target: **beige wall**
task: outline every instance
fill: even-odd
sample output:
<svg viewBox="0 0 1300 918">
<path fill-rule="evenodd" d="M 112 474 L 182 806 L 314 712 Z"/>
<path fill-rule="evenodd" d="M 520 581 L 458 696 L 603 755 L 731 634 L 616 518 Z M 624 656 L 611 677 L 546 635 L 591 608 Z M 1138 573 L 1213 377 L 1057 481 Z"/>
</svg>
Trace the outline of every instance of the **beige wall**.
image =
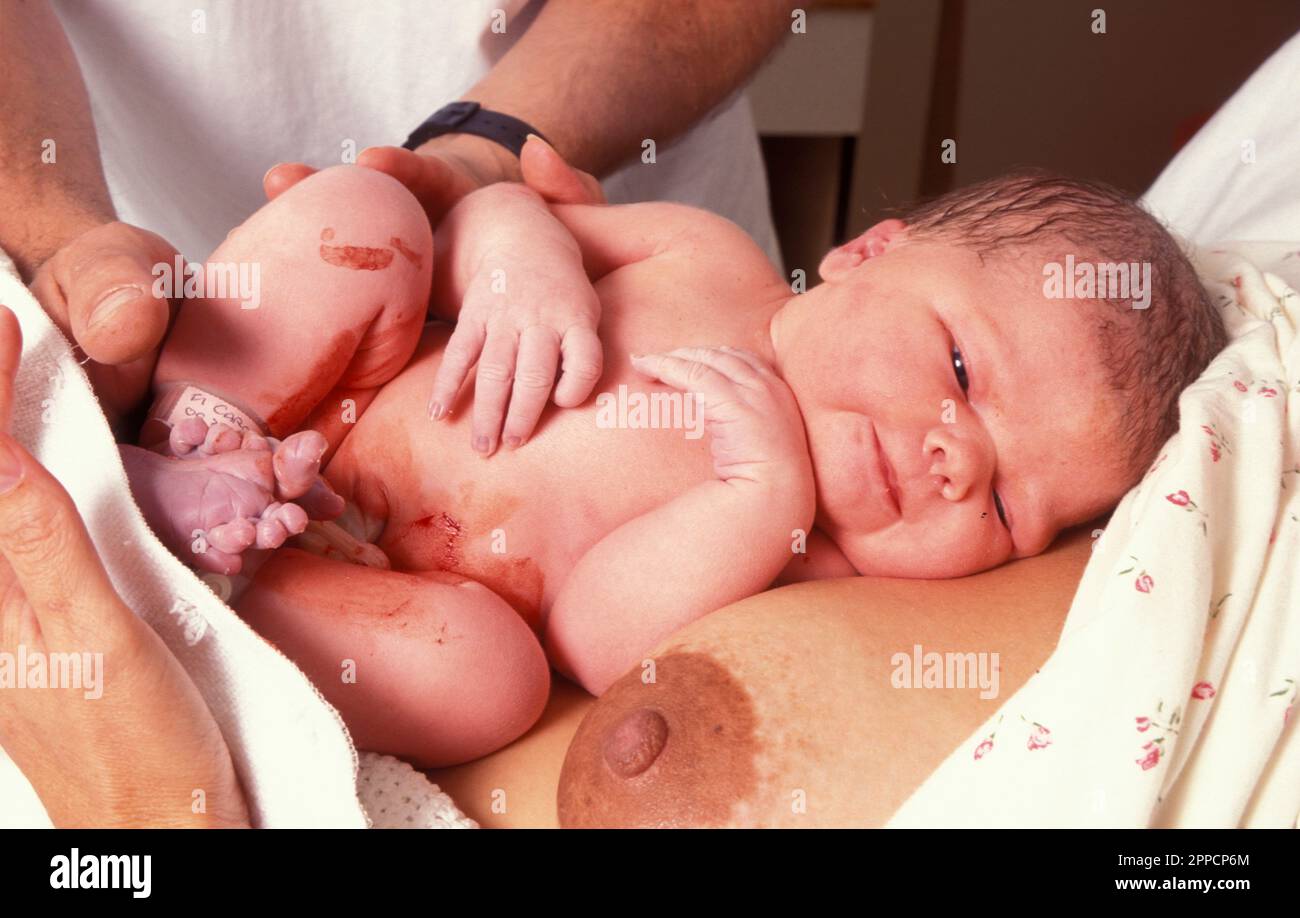
<svg viewBox="0 0 1300 918">
<path fill-rule="evenodd" d="M 1018 164 L 1039 165 L 1072 175 L 1103 179 L 1135 192 L 1143 192 L 1175 150 L 1176 127 L 1185 119 L 1214 109 L 1281 43 L 1300 28 L 1300 1 L 1284 0 L 966 0 L 955 138 L 958 144 L 954 181 L 958 185 L 992 176 Z M 1106 35 L 1091 32 L 1091 10 L 1106 10 Z"/>
</svg>

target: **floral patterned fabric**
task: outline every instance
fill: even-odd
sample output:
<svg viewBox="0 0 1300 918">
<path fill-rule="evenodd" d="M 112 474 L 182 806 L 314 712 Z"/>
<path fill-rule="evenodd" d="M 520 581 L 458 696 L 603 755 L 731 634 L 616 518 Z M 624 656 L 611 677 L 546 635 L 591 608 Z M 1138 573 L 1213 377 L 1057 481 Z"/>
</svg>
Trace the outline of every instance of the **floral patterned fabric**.
<svg viewBox="0 0 1300 918">
<path fill-rule="evenodd" d="M 1300 680 L 1300 342 L 1300 245 L 1253 243 L 1223 246 L 1198 253 L 1197 266 L 1234 340 L 1180 397 L 1180 427 L 1139 485 L 1127 494 L 1098 538 L 1054 653 L 1035 676 L 946 760 L 892 819 L 892 826 L 1296 826 L 1300 807 L 1300 741 L 1296 705 Z"/>
</svg>

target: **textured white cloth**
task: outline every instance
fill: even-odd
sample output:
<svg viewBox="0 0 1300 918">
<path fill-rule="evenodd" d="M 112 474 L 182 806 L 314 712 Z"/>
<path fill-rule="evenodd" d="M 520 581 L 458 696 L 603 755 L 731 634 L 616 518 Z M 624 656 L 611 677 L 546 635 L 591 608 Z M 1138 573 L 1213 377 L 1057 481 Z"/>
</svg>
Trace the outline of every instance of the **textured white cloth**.
<svg viewBox="0 0 1300 918">
<path fill-rule="evenodd" d="M 229 746 L 257 827 L 365 827 L 368 819 L 358 799 L 358 788 L 383 780 L 388 800 L 413 800 L 405 812 L 387 801 L 381 814 L 383 823 L 426 827 L 469 824 L 446 796 L 414 769 L 396 769 L 382 757 L 364 756 L 364 765 L 378 768 L 377 777 L 358 776 L 357 758 L 339 716 L 290 661 L 259 637 L 192 572 L 167 551 L 147 527 L 132 498 L 109 426 L 69 345 L 19 279 L 10 259 L 0 250 L 0 302 L 18 316 L 23 336 L 23 353 L 16 385 L 12 433 L 63 485 L 73 497 L 119 594 L 162 638 L 199 687 Z M 48 819 L 25 778 L 0 749 L 0 827 L 48 825 Z M 113 660 L 106 659 L 105 680 L 113 679 Z"/>
<path fill-rule="evenodd" d="M 80 63 L 89 93 L 108 185 L 122 219 L 159 233 L 191 260 L 203 261 L 228 233 L 263 203 L 261 176 L 278 161 L 302 161 L 321 166 L 337 163 L 371 145 L 398 144 L 433 111 L 459 97 L 478 81 L 527 29 L 542 3 L 511 0 L 234 0 L 161 3 L 156 0 L 55 0 L 54 4 Z M 780 264 L 768 203 L 764 168 L 747 99 L 738 94 L 671 145 L 659 141 L 654 164 L 636 161 L 604 182 L 611 204 L 654 199 L 679 201 L 714 211 L 738 223 Z"/>
<path fill-rule="evenodd" d="M 1123 500 L 1096 544 L 1055 651 L 1042 668 L 938 768 L 893 817 L 892 826 L 976 826 L 1295 827 L 1300 810 L 1300 712 L 1295 711 L 1300 674 L 1300 339 L 1300 173 L 1300 36 L 1268 61 L 1172 163 L 1147 196 L 1148 205 L 1186 236 L 1209 246 L 1199 251 L 1196 264 L 1234 339 L 1180 399 L 1180 428 L 1146 476 Z M 1261 242 L 1213 245 L 1213 239 L 1298 240 L 1289 244 Z"/>
</svg>

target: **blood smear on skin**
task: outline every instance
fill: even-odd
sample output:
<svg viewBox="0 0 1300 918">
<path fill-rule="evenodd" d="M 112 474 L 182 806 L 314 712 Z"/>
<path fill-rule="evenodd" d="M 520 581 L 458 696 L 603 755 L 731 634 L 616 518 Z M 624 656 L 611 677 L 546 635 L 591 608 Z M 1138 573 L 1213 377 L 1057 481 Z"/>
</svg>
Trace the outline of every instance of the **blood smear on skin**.
<svg viewBox="0 0 1300 918">
<path fill-rule="evenodd" d="M 343 245 L 339 246 L 321 244 L 320 249 L 320 256 L 322 260 L 332 265 L 351 269 L 372 271 L 387 269 L 391 264 L 395 253 L 391 249 Z"/>
<path fill-rule="evenodd" d="M 414 265 L 417 269 L 421 267 L 422 259 L 418 253 L 406 246 L 398 236 L 390 237 L 389 244 Z"/>
</svg>

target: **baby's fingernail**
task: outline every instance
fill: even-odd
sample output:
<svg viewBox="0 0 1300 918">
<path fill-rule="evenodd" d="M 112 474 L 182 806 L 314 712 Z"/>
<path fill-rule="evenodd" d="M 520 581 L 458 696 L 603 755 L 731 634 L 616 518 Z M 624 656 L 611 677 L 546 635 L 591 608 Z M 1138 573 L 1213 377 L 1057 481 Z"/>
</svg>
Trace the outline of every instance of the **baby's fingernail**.
<svg viewBox="0 0 1300 918">
<path fill-rule="evenodd" d="M 507 446 L 512 449 L 518 448 L 521 445 L 522 441 L 520 437 L 511 435 L 505 437 L 504 441 Z"/>
<path fill-rule="evenodd" d="M 431 400 L 428 406 L 428 414 L 431 419 L 438 420 L 441 418 L 443 410 L 442 406 L 437 400 Z"/>
<path fill-rule="evenodd" d="M 473 446 L 476 452 L 487 454 L 489 447 L 489 441 L 487 437 L 483 436 L 474 437 Z"/>
<path fill-rule="evenodd" d="M 635 353 L 629 354 L 630 360 L 634 361 L 643 360 L 645 357 L 645 355 Z"/>
<path fill-rule="evenodd" d="M 123 306 L 144 296 L 145 292 L 141 286 L 129 285 L 110 290 L 101 297 L 92 309 L 88 323 L 88 329 L 92 329 L 109 319 Z"/>
</svg>

